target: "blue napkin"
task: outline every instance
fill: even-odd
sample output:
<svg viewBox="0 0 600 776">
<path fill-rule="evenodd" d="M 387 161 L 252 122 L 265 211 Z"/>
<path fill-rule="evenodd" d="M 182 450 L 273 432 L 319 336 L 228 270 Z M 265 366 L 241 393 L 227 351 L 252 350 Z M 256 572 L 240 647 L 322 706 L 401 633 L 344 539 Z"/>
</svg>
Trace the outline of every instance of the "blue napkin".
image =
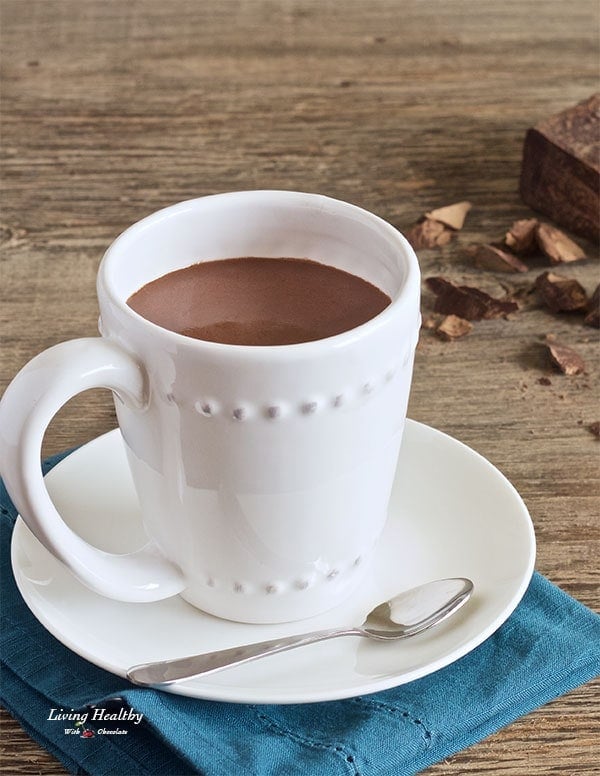
<svg viewBox="0 0 600 776">
<path fill-rule="evenodd" d="M 33 738 L 55 755 L 71 773 L 96 776 L 183 775 L 197 773 L 207 776 L 307 776 L 400 776 L 413 774 L 473 744 L 522 715 L 600 674 L 600 618 L 535 572 L 524 599 L 504 625 L 484 643 L 457 662 L 429 676 L 397 688 L 341 701 L 294 705 L 242 705 L 192 699 L 136 687 L 78 657 L 50 635 L 30 613 L 17 590 L 11 571 L 9 545 L 16 512 L 2 484 L 0 488 L 2 614 L 0 648 L 2 667 L 1 701 Z M 47 719 L 64 711 L 74 718 L 61 723 Z M 63 455 L 45 461 L 44 472 L 49 471 Z M 91 721 L 96 708 L 105 721 Z M 65 734 L 65 728 L 77 730 L 79 734 Z M 109 714 L 122 719 L 106 721 Z"/>
</svg>

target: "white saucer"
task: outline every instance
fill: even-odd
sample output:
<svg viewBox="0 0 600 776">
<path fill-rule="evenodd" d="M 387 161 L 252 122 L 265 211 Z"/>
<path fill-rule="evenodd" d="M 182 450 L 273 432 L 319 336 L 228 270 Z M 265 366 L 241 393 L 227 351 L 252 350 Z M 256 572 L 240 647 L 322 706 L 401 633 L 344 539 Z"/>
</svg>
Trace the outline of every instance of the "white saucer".
<svg viewBox="0 0 600 776">
<path fill-rule="evenodd" d="M 411 420 L 406 427 L 388 523 L 366 585 L 350 601 L 324 615 L 297 623 L 272 626 L 233 623 L 204 614 L 177 597 L 153 604 L 119 603 L 90 592 L 35 539 L 20 518 L 16 524 L 12 544 L 12 564 L 18 586 L 33 615 L 60 641 L 85 659 L 124 678 L 128 667 L 142 662 L 202 652 L 340 624 L 359 624 L 372 606 L 407 588 L 439 577 L 465 576 L 473 580 L 476 591 L 471 601 L 450 620 L 410 640 L 383 644 L 357 638 L 343 638 L 276 655 L 269 658 L 167 687 L 167 691 L 198 698 L 251 703 L 298 703 L 338 699 L 390 688 L 432 673 L 463 656 L 489 637 L 509 616 L 523 596 L 534 570 L 535 541 L 532 523 L 522 499 L 503 475 L 484 458 L 449 436 Z M 105 550 L 124 553 L 145 543 L 120 432 L 115 430 L 88 443 L 56 466 L 45 478 L 52 497 L 67 522 L 89 541 Z"/>
</svg>

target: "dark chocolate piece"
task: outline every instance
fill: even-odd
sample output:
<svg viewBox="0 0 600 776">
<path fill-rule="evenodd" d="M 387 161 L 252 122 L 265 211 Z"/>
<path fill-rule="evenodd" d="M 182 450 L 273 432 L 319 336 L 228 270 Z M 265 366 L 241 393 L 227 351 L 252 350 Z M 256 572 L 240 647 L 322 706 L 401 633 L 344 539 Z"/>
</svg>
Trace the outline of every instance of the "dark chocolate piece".
<svg viewBox="0 0 600 776">
<path fill-rule="evenodd" d="M 438 208 L 426 213 L 425 217 L 439 222 L 451 229 L 458 231 L 462 229 L 467 215 L 472 206 L 470 202 L 466 201 L 462 201 L 444 207 Z"/>
<path fill-rule="evenodd" d="M 600 95 L 596 94 L 586 100 L 542 121 L 528 131 L 525 138 L 520 185 L 520 193 L 525 203 L 576 234 L 595 240 L 600 239 Z"/>
<path fill-rule="evenodd" d="M 558 342 L 550 335 L 546 339 L 546 346 L 548 349 L 550 357 L 554 365 L 558 367 L 565 375 L 571 376 L 583 373 L 585 370 L 585 363 L 579 354 L 571 348 Z"/>
<path fill-rule="evenodd" d="M 473 328 L 473 324 L 469 321 L 452 314 L 446 316 L 439 325 L 436 330 L 436 332 L 441 339 L 448 341 L 460 338 L 470 333 Z"/>
<path fill-rule="evenodd" d="M 585 253 L 582 249 L 563 232 L 548 224 L 544 223 L 540 223 L 537 228 L 536 233 L 536 238 L 539 246 L 542 251 L 550 260 L 552 264 L 568 263 L 586 258 Z"/>
<path fill-rule="evenodd" d="M 452 237 L 452 232 L 441 223 L 433 219 L 425 218 L 408 230 L 405 234 L 407 239 L 415 250 L 438 247 L 448 244 Z"/>
<path fill-rule="evenodd" d="M 538 246 L 536 236 L 537 227 L 539 223 L 537 219 L 533 218 L 531 219 L 523 219 L 515 221 L 505 235 L 505 244 L 509 247 L 516 253 L 521 254 L 527 254 L 537 252 Z"/>
<path fill-rule="evenodd" d="M 514 301 L 495 298 L 477 288 L 463 285 L 459 286 L 442 277 L 431 277 L 426 279 L 426 285 L 436 296 L 434 311 L 448 315 L 452 314 L 469 321 L 503 317 L 518 310 L 518 305 Z"/>
<path fill-rule="evenodd" d="M 535 285 L 546 306 L 553 312 L 564 312 L 578 311 L 588 308 L 588 299 L 585 290 L 577 280 L 572 278 L 567 278 L 551 272 L 545 272 L 536 278 Z"/>
<path fill-rule="evenodd" d="M 490 244 L 477 245 L 473 250 L 473 254 L 475 265 L 481 268 L 494 271 L 507 272 L 524 272 L 528 271 L 528 267 L 518 257 Z"/>
</svg>

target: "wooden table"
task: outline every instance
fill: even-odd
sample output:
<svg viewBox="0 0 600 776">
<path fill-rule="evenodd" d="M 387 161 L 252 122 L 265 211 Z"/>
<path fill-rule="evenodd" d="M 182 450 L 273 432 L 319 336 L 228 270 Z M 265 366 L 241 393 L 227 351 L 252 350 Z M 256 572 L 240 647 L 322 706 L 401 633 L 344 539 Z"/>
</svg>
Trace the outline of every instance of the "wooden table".
<svg viewBox="0 0 600 776">
<path fill-rule="evenodd" d="M 528 285 L 544 268 L 541 264 L 517 279 L 475 269 L 464 248 L 470 243 L 498 240 L 514 219 L 531 215 L 517 191 L 524 131 L 538 120 L 587 97 L 597 89 L 597 9 L 594 0 L 506 0 L 502 3 L 466 0 L 452 2 L 288 0 L 127 0 L 2 0 L 3 239 L 2 388 L 36 352 L 64 339 L 96 334 L 95 272 L 104 249 L 123 228 L 150 212 L 178 200 L 226 190 L 276 188 L 316 191 L 363 205 L 404 230 L 429 208 L 468 198 L 474 205 L 464 230 L 448 247 L 420 253 L 424 277 L 438 274 L 501 291 L 500 281 Z M 530 296 L 524 309 L 510 319 L 483 321 L 464 339 L 447 343 L 424 330 L 416 362 L 409 415 L 452 434 L 488 457 L 516 485 L 532 513 L 538 540 L 537 569 L 590 607 L 599 608 L 598 441 L 586 427 L 600 418 L 598 331 L 581 325 L 581 316 L 551 315 Z M 599 685 L 592 683 L 536 711 L 474 747 L 430 769 L 427 773 L 596 774 Z M 95 391 L 73 400 L 52 423 L 43 450 L 47 455 L 93 437 L 116 425 L 109 395 Z M 64 769 L 4 714 L 1 772 L 13 774 L 60 774 Z M 568 377 L 552 370 L 541 340 L 550 331 L 577 349 L 588 363 L 587 375 Z M 581 241 L 591 258 L 565 269 L 591 292 L 598 280 L 597 248 Z M 431 296 L 424 294 L 424 313 L 430 310 Z"/>
</svg>

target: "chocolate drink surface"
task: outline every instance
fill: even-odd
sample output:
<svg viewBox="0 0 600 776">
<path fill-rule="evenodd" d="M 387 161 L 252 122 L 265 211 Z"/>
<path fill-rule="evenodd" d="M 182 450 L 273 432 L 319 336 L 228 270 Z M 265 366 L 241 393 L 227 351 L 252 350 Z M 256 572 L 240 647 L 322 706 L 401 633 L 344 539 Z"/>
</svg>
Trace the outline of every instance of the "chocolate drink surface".
<svg viewBox="0 0 600 776">
<path fill-rule="evenodd" d="M 391 303 L 390 297 L 364 279 L 333 267 L 309 259 L 247 257 L 206 261 L 169 273 L 143 286 L 128 299 L 128 305 L 146 319 L 162 327 L 193 338 L 226 344 L 247 345 L 285 345 L 317 340 L 347 331 L 373 318 Z"/>
</svg>

